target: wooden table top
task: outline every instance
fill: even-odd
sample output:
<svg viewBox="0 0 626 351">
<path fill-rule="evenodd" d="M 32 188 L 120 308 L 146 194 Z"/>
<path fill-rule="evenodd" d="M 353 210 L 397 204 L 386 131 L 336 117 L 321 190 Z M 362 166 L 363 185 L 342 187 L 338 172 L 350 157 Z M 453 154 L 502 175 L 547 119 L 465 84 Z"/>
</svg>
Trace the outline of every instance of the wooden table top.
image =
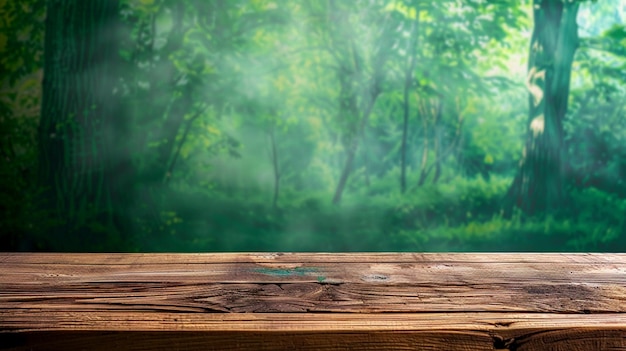
<svg viewBox="0 0 626 351">
<path fill-rule="evenodd" d="M 344 350 L 348 349 L 369 350 L 626 350 L 626 254 L 414 253 L 222 253 L 198 254 L 120 254 L 0 253 L 0 350 L 118 349 L 139 350 L 201 349 L 206 350 Z"/>
</svg>

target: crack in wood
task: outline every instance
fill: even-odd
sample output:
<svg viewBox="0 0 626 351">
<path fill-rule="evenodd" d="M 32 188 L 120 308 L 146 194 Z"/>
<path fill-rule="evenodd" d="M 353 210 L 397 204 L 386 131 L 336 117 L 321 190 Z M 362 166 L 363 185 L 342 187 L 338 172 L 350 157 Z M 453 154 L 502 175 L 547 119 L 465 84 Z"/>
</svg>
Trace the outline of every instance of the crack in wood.
<svg viewBox="0 0 626 351">
<path fill-rule="evenodd" d="M 516 344 L 516 340 L 514 337 L 508 338 L 503 338 L 502 336 L 496 335 L 492 335 L 494 351 L 495 350 L 504 350 L 513 351 L 517 350 L 518 345 Z"/>
</svg>

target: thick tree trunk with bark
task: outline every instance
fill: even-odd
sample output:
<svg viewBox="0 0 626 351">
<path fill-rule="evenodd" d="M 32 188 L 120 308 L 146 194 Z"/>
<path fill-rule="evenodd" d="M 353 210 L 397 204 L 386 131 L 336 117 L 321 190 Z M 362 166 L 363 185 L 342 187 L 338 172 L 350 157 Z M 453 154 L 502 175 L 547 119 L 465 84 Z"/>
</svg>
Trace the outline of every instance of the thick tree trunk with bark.
<svg viewBox="0 0 626 351">
<path fill-rule="evenodd" d="M 71 238 L 76 246 L 93 248 L 98 247 L 104 238 L 102 234 L 115 235 L 120 224 L 115 213 L 117 204 L 127 202 L 128 187 L 130 183 L 129 173 L 131 166 L 122 142 L 126 128 L 126 124 L 115 88 L 117 82 L 118 56 L 119 2 L 114 0 L 49 0 L 47 6 L 42 112 L 39 133 L 40 181 L 46 189 L 50 207 L 57 216 L 59 224 L 56 229 L 60 243 L 68 235 L 77 235 Z"/>
<path fill-rule="evenodd" d="M 514 206 L 528 214 L 550 213 L 560 208 L 564 203 L 562 146 L 563 142 L 563 120 L 566 114 L 572 63 L 578 42 L 576 17 L 579 4 L 575 2 L 563 2 L 559 0 L 534 0 L 534 29 L 531 40 L 527 80 L 529 95 L 529 119 L 527 140 L 517 174 L 508 192 L 505 207 L 506 213 L 510 214 Z"/>
</svg>

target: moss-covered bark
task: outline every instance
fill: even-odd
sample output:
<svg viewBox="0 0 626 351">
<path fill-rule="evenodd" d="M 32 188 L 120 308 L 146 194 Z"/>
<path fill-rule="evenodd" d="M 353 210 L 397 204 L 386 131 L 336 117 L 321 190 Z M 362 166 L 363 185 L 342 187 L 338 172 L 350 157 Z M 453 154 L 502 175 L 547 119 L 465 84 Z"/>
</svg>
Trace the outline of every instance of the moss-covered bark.
<svg viewBox="0 0 626 351">
<path fill-rule="evenodd" d="M 555 0 L 534 0 L 534 29 L 531 40 L 527 80 L 527 86 L 529 93 L 529 115 L 527 140 L 517 174 L 507 195 L 506 208 L 509 214 L 514 206 L 529 214 L 551 213 L 559 209 L 564 203 L 565 193 L 563 187 L 563 120 L 566 114 L 572 63 L 578 42 L 576 17 L 579 5 L 577 2 Z"/>
<path fill-rule="evenodd" d="M 128 150 L 124 150 L 122 140 L 126 123 L 115 89 L 118 77 L 115 71 L 119 68 L 118 53 L 119 2 L 114 0 L 52 0 L 47 3 L 43 96 L 39 134 L 40 163 L 39 180 L 46 189 L 50 207 L 56 215 L 55 230 L 60 249 L 70 249 L 74 246 L 97 248 L 106 233 L 108 243 L 119 227 L 115 213 L 117 204 L 125 202 L 129 178 L 125 176 L 130 166 L 127 158 Z"/>
</svg>

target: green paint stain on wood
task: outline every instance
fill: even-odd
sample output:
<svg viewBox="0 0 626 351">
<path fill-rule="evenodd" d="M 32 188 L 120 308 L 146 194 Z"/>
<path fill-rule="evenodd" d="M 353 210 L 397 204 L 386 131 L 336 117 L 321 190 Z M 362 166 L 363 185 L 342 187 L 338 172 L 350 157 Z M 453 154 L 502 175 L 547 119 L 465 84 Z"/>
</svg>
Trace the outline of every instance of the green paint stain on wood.
<svg viewBox="0 0 626 351">
<path fill-rule="evenodd" d="M 318 269 L 316 268 L 296 267 L 298 268 L 289 269 L 275 268 L 277 269 L 271 268 L 260 268 L 254 269 L 254 272 L 267 275 L 276 276 L 304 276 L 318 271 Z M 326 277 L 321 277 L 323 281 Z M 318 276 L 318 281 L 320 278 Z"/>
</svg>

